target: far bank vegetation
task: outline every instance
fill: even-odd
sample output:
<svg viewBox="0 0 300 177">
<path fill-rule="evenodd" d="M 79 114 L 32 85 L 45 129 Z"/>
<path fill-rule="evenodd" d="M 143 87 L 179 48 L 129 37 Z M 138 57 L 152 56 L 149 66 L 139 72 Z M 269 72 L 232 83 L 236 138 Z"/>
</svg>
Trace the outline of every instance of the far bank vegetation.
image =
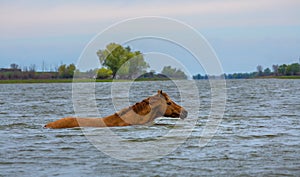
<svg viewBox="0 0 300 177">
<path fill-rule="evenodd" d="M 187 75 L 181 70 L 170 66 L 165 66 L 159 74 L 155 70 L 147 71 L 150 67 L 148 63 L 145 61 L 144 56 L 141 51 L 134 51 L 128 46 L 124 47 L 119 44 L 114 43 L 110 43 L 103 49 L 98 50 L 95 54 L 98 56 L 100 64 L 103 66 L 100 68 L 91 69 L 87 71 L 82 71 L 78 70 L 74 64 L 62 64 L 54 69 L 56 70 L 47 72 L 43 71 L 37 71 L 36 65 L 31 65 L 28 67 L 23 67 L 23 69 L 17 64 L 13 63 L 9 68 L 0 68 L 0 80 L 15 80 L 38 79 L 72 79 L 70 78 L 97 79 L 101 80 L 110 79 L 187 79 Z"/>
</svg>

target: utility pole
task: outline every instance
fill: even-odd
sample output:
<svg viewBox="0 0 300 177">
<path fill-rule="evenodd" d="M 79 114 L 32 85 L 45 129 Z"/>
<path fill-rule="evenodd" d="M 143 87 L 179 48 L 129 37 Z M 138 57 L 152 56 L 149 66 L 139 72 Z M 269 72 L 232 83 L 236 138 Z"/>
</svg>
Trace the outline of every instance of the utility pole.
<svg viewBox="0 0 300 177">
<path fill-rule="evenodd" d="M 42 72 L 45 72 L 45 63 L 43 59 L 42 66 Z"/>
</svg>

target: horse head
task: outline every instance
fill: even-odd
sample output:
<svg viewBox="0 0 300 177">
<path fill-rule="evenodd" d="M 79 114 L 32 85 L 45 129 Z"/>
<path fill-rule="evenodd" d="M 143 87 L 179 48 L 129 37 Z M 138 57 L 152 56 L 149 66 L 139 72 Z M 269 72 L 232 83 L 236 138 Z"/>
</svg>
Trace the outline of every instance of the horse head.
<svg viewBox="0 0 300 177">
<path fill-rule="evenodd" d="M 158 94 L 153 97 L 160 98 L 155 100 L 160 100 L 156 102 L 159 103 L 159 107 L 161 111 L 162 116 L 166 117 L 179 118 L 183 119 L 187 117 L 188 113 L 184 108 L 177 104 L 173 101 L 172 100 L 167 94 L 168 93 L 162 92 L 162 90 L 158 90 Z"/>
</svg>

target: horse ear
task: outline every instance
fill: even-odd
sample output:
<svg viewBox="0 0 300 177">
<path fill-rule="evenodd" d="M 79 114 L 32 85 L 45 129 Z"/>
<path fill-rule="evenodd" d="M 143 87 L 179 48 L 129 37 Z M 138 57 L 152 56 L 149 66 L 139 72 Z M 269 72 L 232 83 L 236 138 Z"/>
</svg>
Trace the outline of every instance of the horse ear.
<svg viewBox="0 0 300 177">
<path fill-rule="evenodd" d="M 162 90 L 158 90 L 158 94 L 162 94 Z"/>
</svg>

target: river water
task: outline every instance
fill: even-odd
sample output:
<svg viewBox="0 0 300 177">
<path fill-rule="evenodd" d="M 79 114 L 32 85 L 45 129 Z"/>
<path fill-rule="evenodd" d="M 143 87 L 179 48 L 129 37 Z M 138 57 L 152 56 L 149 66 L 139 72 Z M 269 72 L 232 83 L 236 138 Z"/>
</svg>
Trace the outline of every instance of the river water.
<svg viewBox="0 0 300 177">
<path fill-rule="evenodd" d="M 155 93 L 158 89 L 162 89 L 169 94 L 172 99 L 180 104 L 193 103 L 188 109 L 199 110 L 196 115 L 192 113 L 184 120 L 175 120 L 161 119 L 152 125 L 111 128 L 112 132 L 126 141 L 126 146 L 116 143 L 112 144 L 114 137 L 101 136 L 106 128 L 78 128 L 53 130 L 43 128 L 45 123 L 56 120 L 62 117 L 76 115 L 73 104 L 72 84 L 0 84 L 0 176 L 300 176 L 300 80 L 260 80 L 226 80 L 226 106 L 223 119 L 217 127 L 217 131 L 207 144 L 199 147 L 199 140 L 204 137 L 203 132 L 210 114 L 211 106 L 211 89 L 208 81 L 195 81 L 200 95 L 191 95 L 182 99 L 178 89 L 174 83 L 169 81 L 157 82 L 137 82 L 131 85 L 129 103 L 133 104 Z M 95 103 L 100 115 L 108 115 L 115 112 L 111 94 L 111 83 L 95 83 Z M 184 121 L 194 121 L 195 125 L 191 130 L 191 134 L 182 142 L 181 134 L 168 136 L 163 141 L 159 141 L 159 147 L 155 146 L 156 140 L 174 129 L 179 133 L 185 126 Z M 178 143 L 174 150 L 157 157 L 150 154 L 156 154 L 160 147 L 163 149 Z M 182 83 L 187 93 L 194 81 L 178 81 L 177 85 Z M 146 149 L 145 158 L 134 159 L 134 154 Z M 145 147 L 154 147 L 149 149 L 135 146 L 135 142 L 142 142 Z M 117 158 L 119 153 L 126 157 L 132 157 L 132 159 Z M 108 151 L 102 151 L 101 148 L 109 143 Z M 101 139 L 101 145 L 93 142 L 97 138 Z M 90 102 L 81 105 L 88 110 Z M 118 83 L 117 88 L 122 88 L 125 83 Z M 92 113 L 85 116 L 96 116 Z M 85 114 L 84 110 L 78 114 Z M 200 100 L 200 106 L 196 103 Z"/>
</svg>

